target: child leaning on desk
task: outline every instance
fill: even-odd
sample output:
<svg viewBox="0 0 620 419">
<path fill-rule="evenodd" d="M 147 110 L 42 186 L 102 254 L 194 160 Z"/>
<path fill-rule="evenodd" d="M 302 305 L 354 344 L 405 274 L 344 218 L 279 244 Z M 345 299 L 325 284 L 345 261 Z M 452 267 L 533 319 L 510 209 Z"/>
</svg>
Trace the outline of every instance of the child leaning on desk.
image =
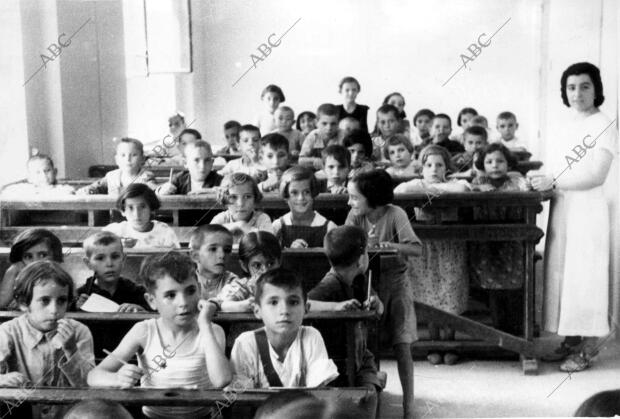
<svg viewBox="0 0 620 419">
<path fill-rule="evenodd" d="M 58 184 L 56 177 L 58 171 L 54 166 L 53 160 L 49 156 L 42 154 L 38 154 L 29 158 L 27 164 L 27 181 L 9 185 L 2 190 L 2 198 L 54 197 L 74 194 L 74 189 L 71 185 L 65 184 Z"/>
<path fill-rule="evenodd" d="M 151 256 L 142 263 L 139 275 L 147 290 L 147 298 L 150 306 L 160 314 L 159 318 L 149 319 L 135 324 L 115 350 L 108 355 L 88 376 L 88 384 L 97 387 L 109 387 L 132 388 L 139 380 L 142 387 L 171 388 L 222 388 L 232 380 L 230 365 L 224 353 L 225 339 L 223 328 L 211 322 L 217 305 L 200 299 L 200 288 L 197 278 L 195 265 L 188 255 L 173 251 L 161 255 Z M 143 406 L 143 414 L 149 418 L 205 417 L 211 408 L 203 406 Z M 138 366 L 127 363 L 137 354 Z"/>
</svg>

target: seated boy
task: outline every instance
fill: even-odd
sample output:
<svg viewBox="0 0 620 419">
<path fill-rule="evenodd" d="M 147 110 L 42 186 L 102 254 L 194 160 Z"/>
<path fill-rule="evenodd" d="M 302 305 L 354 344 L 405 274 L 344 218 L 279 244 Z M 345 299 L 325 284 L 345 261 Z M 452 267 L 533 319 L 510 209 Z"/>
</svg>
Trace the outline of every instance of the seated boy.
<svg viewBox="0 0 620 419">
<path fill-rule="evenodd" d="M 487 144 L 487 130 L 481 126 L 471 126 L 466 128 L 463 134 L 465 152 L 454 154 L 451 160 L 456 173 L 466 173 L 473 176 L 475 171 L 473 164 L 477 152 L 483 149 Z"/>
<path fill-rule="evenodd" d="M 134 312 L 148 310 L 148 304 L 145 299 L 145 288 L 128 279 L 121 277 L 121 273 L 125 258 L 123 247 L 120 237 L 111 232 L 103 231 L 88 237 L 83 243 L 83 248 L 85 252 L 84 263 L 93 271 L 94 275 L 88 278 L 83 286 L 77 289 L 76 293 L 78 297 L 75 308 L 79 309 L 93 292 L 119 304 L 118 312 Z"/>
<path fill-rule="evenodd" d="M 196 142 L 188 144 L 185 150 L 185 170 L 172 176 L 172 180 L 164 184 L 159 187 L 156 192 L 161 195 L 186 195 L 209 193 L 216 193 L 215 188 L 219 186 L 222 180 L 222 176 L 212 170 L 213 164 L 213 156 L 211 147 L 205 140 L 197 140 Z"/>
<path fill-rule="evenodd" d="M 29 159 L 27 163 L 27 172 L 28 170 L 27 182 L 22 182 L 10 185 L 6 187 L 2 190 L 2 197 L 6 198 L 11 197 L 22 197 L 41 196 L 45 195 L 50 196 L 55 196 L 73 194 L 75 189 L 71 186 L 66 184 L 58 184 L 56 178 L 57 170 L 54 166 L 52 159 L 48 156 L 43 154 L 37 154 Z"/>
<path fill-rule="evenodd" d="M 277 127 L 274 133 L 277 133 L 285 137 L 288 141 L 290 156 L 297 157 L 299 155 L 304 138 L 303 134 L 299 131 L 293 128 L 293 124 L 295 123 L 294 113 L 293 109 L 287 106 L 279 106 L 274 112 L 274 119 Z"/>
<path fill-rule="evenodd" d="M 392 105 L 386 104 L 378 108 L 376 116 L 377 120 L 376 125 L 376 130 L 377 134 L 371 138 L 373 144 L 372 159 L 376 162 L 380 162 L 384 165 L 389 164 L 389 160 L 384 156 L 383 149 L 387 140 L 397 133 L 399 114 L 398 109 Z"/>
<path fill-rule="evenodd" d="M 343 146 L 348 149 L 350 156 L 350 170 L 348 176 L 351 180 L 357 173 L 368 170 L 372 170 L 374 166 L 370 160 L 373 150 L 373 145 L 369 134 L 361 131 L 356 131 L 344 138 L 343 142 Z"/>
<path fill-rule="evenodd" d="M 231 160 L 218 172 L 222 177 L 234 173 L 244 173 L 250 175 L 258 182 L 265 178 L 265 168 L 260 165 L 259 158 L 260 144 L 261 134 L 259 128 L 250 124 L 241 126 L 239 134 L 239 149 L 241 153 L 241 158 L 237 159 Z"/>
<path fill-rule="evenodd" d="M 308 165 L 313 166 L 318 170 L 322 168 L 321 151 L 329 145 L 338 143 L 338 123 L 339 113 L 338 109 L 334 104 L 326 103 L 319 106 L 317 113 L 317 128 L 309 133 L 303 142 L 300 153 L 299 162 L 300 165 Z"/>
<path fill-rule="evenodd" d="M 340 311 L 366 309 L 375 310 L 378 316 L 382 315 L 384 307 L 373 289 L 368 300 L 368 281 L 364 275 L 368 268 L 367 237 L 363 229 L 356 226 L 342 226 L 329 231 L 326 235 L 324 241 L 324 249 L 332 269 L 324 277 L 308 294 L 311 311 Z M 360 323 L 361 328 L 356 328 L 356 357 L 355 361 L 356 369 L 356 386 L 363 386 L 375 388 L 377 392 L 381 391 L 386 382 L 377 376 L 377 370 L 373 354 L 366 348 L 367 331 L 364 323 Z"/>
<path fill-rule="evenodd" d="M 206 300 L 216 298 L 226 284 L 239 277 L 226 269 L 232 251 L 233 243 L 233 236 L 231 232 L 223 226 L 218 224 L 211 224 L 209 225 L 203 225 L 193 230 L 189 243 L 190 251 L 190 256 L 197 266 L 197 273 L 198 281 L 201 286 L 201 298 Z"/>
<path fill-rule="evenodd" d="M 217 151 L 217 155 L 241 155 L 239 148 L 239 136 L 241 125 L 240 123 L 234 120 L 230 120 L 232 121 L 227 121 L 224 125 L 224 132 L 227 145 Z"/>
<path fill-rule="evenodd" d="M 308 310 L 307 297 L 303 287 L 301 277 L 281 267 L 264 273 L 259 279 L 256 287 L 254 313 L 256 317 L 263 321 L 264 327 L 257 330 L 242 333 L 235 341 L 231 354 L 231 361 L 236 380 L 248 388 L 289 387 L 316 387 L 325 385 L 335 379 L 338 375 L 337 367 L 328 356 L 323 339 L 317 330 L 309 326 L 302 326 L 303 317 Z"/>
<path fill-rule="evenodd" d="M 500 142 L 509 149 L 527 150 L 527 146 L 526 142 L 516 137 L 515 133 L 519 126 L 515 114 L 507 111 L 506 112 L 502 112 L 498 115 L 496 128 L 500 135 L 500 137 L 494 142 Z"/>
<path fill-rule="evenodd" d="M 451 122 L 451 118 L 445 114 L 438 114 L 432 119 L 431 131 L 432 143 L 444 147 L 452 154 L 461 153 L 465 151 L 463 146 L 460 142 L 448 139 L 452 131 Z"/>
<path fill-rule="evenodd" d="M 280 183 L 283 173 L 290 167 L 289 160 L 289 143 L 286 137 L 277 133 L 273 133 L 265 135 L 261 140 L 261 147 L 260 158 L 262 166 L 267 170 L 267 177 L 264 181 L 259 183 L 259 189 L 263 192 L 279 192 Z"/>
<path fill-rule="evenodd" d="M 348 176 L 350 169 L 350 153 L 344 146 L 338 145 L 330 145 L 322 151 L 323 164 L 324 169 L 316 173 L 316 179 L 326 179 L 325 188 L 320 192 L 325 192 L 335 194 L 348 194 L 347 187 Z"/>
</svg>

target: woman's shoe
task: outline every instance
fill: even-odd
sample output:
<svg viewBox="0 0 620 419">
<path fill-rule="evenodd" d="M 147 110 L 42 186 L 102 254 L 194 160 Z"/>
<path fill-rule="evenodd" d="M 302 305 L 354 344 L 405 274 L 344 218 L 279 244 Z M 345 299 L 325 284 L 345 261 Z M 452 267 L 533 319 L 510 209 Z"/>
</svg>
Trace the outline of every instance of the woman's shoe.
<svg viewBox="0 0 620 419">
<path fill-rule="evenodd" d="M 562 342 L 559 348 L 548 354 L 542 357 L 541 356 L 541 360 L 545 362 L 554 362 L 561 361 L 565 359 L 572 354 L 575 354 L 579 349 L 579 344 L 575 346 L 567 345 L 566 342 Z"/>
<path fill-rule="evenodd" d="M 430 363 L 434 365 L 438 365 L 442 363 L 443 362 L 443 358 L 440 353 L 434 352 L 432 352 L 427 355 L 427 359 Z"/>
<path fill-rule="evenodd" d="M 570 355 L 566 359 L 559 367 L 560 371 L 571 373 L 578 372 L 582 371 L 590 367 L 590 361 L 596 353 L 592 354 L 592 356 L 588 356 L 583 350 L 582 352 Z"/>
<path fill-rule="evenodd" d="M 453 365 L 457 363 L 459 359 L 459 357 L 456 353 L 450 352 L 448 352 L 444 354 L 443 360 L 446 365 Z"/>
</svg>

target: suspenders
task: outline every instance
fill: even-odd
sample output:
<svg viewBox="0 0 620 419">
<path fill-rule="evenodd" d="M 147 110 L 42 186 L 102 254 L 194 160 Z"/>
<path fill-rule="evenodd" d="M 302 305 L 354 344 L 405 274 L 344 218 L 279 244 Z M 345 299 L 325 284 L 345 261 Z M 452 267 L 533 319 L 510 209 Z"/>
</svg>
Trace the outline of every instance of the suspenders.
<svg viewBox="0 0 620 419">
<path fill-rule="evenodd" d="M 256 330 L 254 333 L 259 353 L 262 366 L 270 387 L 284 387 L 271 361 L 269 350 L 269 345 L 266 334 L 265 329 L 261 328 L 260 330 Z M 303 342 L 304 329 L 302 326 L 300 336 L 300 374 L 299 387 L 306 387 L 306 369 L 305 356 Z"/>
</svg>

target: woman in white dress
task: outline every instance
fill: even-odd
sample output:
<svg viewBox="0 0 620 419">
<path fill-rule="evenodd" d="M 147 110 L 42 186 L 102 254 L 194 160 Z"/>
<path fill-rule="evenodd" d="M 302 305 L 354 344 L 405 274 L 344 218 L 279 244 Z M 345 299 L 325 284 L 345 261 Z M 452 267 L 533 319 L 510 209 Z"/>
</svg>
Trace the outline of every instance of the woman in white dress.
<svg viewBox="0 0 620 419">
<path fill-rule="evenodd" d="M 535 190 L 556 189 L 551 205 L 545 253 L 544 329 L 566 337 L 560 348 L 543 359 L 551 361 L 564 360 L 560 367 L 561 371 L 574 372 L 588 368 L 591 358 L 596 355 L 598 338 L 610 333 L 608 318 L 609 263 L 610 233 L 610 211 L 602 189 L 617 151 L 617 124 L 597 109 L 604 102 L 603 89 L 599 69 L 590 63 L 576 63 L 567 68 L 561 78 L 561 93 L 564 104 L 573 110 L 571 121 L 564 126 L 565 130 L 557 136 L 565 141 L 565 151 L 551 157 L 557 161 L 552 165 L 553 176 L 548 175 L 532 179 L 532 185 Z"/>
</svg>

